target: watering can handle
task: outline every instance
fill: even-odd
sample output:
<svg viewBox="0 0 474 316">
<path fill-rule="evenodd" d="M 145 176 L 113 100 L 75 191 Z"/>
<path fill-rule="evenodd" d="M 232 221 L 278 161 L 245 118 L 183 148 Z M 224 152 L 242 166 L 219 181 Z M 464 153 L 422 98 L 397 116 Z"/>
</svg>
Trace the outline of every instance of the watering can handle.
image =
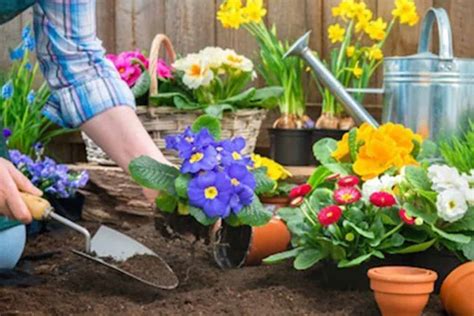
<svg viewBox="0 0 474 316">
<path fill-rule="evenodd" d="M 445 60 L 451 60 L 454 58 L 453 53 L 452 33 L 451 29 L 450 22 L 447 12 L 442 8 L 430 8 L 427 13 L 423 20 L 422 25 L 418 49 L 418 53 L 422 53 L 429 52 L 429 46 L 431 42 L 433 25 L 436 20 L 438 26 L 440 46 L 439 47 L 439 55 L 440 59 Z"/>
</svg>

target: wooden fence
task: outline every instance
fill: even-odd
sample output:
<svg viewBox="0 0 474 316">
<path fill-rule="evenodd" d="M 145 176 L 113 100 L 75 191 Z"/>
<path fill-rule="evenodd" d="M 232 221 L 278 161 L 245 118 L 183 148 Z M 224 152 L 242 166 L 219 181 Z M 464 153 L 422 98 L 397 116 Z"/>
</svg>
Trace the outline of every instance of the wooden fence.
<svg viewBox="0 0 474 316">
<path fill-rule="evenodd" d="M 154 35 L 158 33 L 165 33 L 169 35 L 179 52 L 183 54 L 195 51 L 210 45 L 233 48 L 240 53 L 255 57 L 256 47 L 255 41 L 243 30 L 224 30 L 214 16 L 222 0 L 97 0 L 97 19 L 98 35 L 102 40 L 105 48 L 110 52 L 117 52 L 137 48 L 147 50 Z M 311 37 L 311 47 L 326 57 L 332 46 L 327 38 L 327 27 L 334 22 L 330 8 L 338 4 L 340 0 L 266 0 L 268 11 L 266 21 L 277 26 L 281 38 L 291 41 L 301 35 L 307 30 L 313 30 Z M 415 0 L 421 16 L 431 6 L 443 7 L 448 10 L 453 30 L 456 57 L 474 57 L 474 41 L 471 36 L 474 29 L 474 0 Z M 396 26 L 384 49 L 386 55 L 405 55 L 415 53 L 418 41 L 419 25 L 413 28 L 405 26 Z M 32 14 L 30 10 L 0 28 L 2 39 L 2 48 L 0 52 L 0 69 L 6 69 L 9 65 L 7 47 L 14 47 L 19 40 L 22 26 L 31 21 Z M 379 16 L 389 19 L 393 8 L 393 0 L 365 0 L 369 7 Z M 319 99 L 314 87 L 308 85 L 308 104 L 316 104 Z M 368 106 L 376 115 L 380 107 L 376 99 L 371 99 L 372 106 Z M 260 146 L 267 146 L 267 141 L 264 134 L 259 142 Z M 318 108 L 311 108 L 310 112 L 315 116 Z M 380 84 L 380 74 L 374 84 Z M 268 120 L 267 125 L 275 116 L 271 116 Z"/>
</svg>

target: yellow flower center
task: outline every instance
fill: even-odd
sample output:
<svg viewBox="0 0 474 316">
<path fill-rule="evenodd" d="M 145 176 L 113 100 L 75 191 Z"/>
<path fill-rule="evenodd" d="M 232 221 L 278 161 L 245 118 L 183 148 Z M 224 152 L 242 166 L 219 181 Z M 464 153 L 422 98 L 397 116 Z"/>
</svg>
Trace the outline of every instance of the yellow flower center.
<svg viewBox="0 0 474 316">
<path fill-rule="evenodd" d="M 451 210 L 455 208 L 456 208 L 456 202 L 454 201 L 449 201 L 448 205 Z"/>
<path fill-rule="evenodd" d="M 192 163 L 194 163 L 198 162 L 202 160 L 204 156 L 203 153 L 198 152 L 198 153 L 193 154 L 190 159 L 191 164 Z"/>
<path fill-rule="evenodd" d="M 236 178 L 232 178 L 231 181 L 232 185 L 236 186 L 240 185 L 240 183 Z"/>
<path fill-rule="evenodd" d="M 333 215 L 333 212 L 329 212 L 326 214 L 327 218 L 329 218 L 333 217 L 334 213 Z"/>
<path fill-rule="evenodd" d="M 237 64 L 242 63 L 243 59 L 242 57 L 235 55 L 228 55 L 227 58 L 228 61 L 232 63 L 236 63 Z"/>
<path fill-rule="evenodd" d="M 236 160 L 241 160 L 242 158 L 242 156 L 237 152 L 233 152 L 232 155 L 233 159 Z"/>
<path fill-rule="evenodd" d="M 349 193 L 344 193 L 343 195 L 342 193 L 341 199 L 345 202 L 351 201 L 353 199 L 353 195 Z"/>
<path fill-rule="evenodd" d="M 189 71 L 189 75 L 193 77 L 199 77 L 201 75 L 202 69 L 200 65 L 198 64 L 194 64 L 190 67 Z"/>
<path fill-rule="evenodd" d="M 119 73 L 124 73 L 125 72 L 125 68 L 121 67 L 123 68 L 119 68 L 118 72 L 119 70 Z"/>
<path fill-rule="evenodd" d="M 212 200 L 216 198 L 218 195 L 218 191 L 216 187 L 212 186 L 207 188 L 206 188 L 204 192 L 205 198 L 208 199 Z"/>
</svg>

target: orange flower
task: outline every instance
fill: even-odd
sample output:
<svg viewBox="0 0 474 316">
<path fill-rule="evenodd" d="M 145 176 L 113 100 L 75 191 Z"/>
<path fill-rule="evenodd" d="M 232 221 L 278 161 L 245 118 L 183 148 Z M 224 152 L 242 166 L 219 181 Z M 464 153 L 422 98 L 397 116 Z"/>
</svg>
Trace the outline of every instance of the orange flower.
<svg viewBox="0 0 474 316">
<path fill-rule="evenodd" d="M 337 144 L 337 149 L 332 153 L 332 157 L 339 161 L 345 160 L 349 154 L 349 135 L 347 132 Z M 375 130 L 372 126 L 364 122 L 357 130 L 357 142 L 365 142 Z"/>
</svg>

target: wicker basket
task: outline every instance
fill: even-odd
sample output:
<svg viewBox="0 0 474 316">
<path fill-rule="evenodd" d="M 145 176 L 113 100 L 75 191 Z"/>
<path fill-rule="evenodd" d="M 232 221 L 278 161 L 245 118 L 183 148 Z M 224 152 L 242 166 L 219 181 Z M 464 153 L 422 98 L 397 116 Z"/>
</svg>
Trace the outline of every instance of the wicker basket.
<svg viewBox="0 0 474 316">
<path fill-rule="evenodd" d="M 173 107 L 159 106 L 160 107 L 138 106 L 136 112 L 138 117 L 157 146 L 163 153 L 168 160 L 176 164 L 180 163 L 176 153 L 165 149 L 165 137 L 171 135 L 178 134 L 184 131 L 186 127 L 192 125 L 197 118 L 204 113 L 201 111 L 189 111 L 179 110 Z M 244 153 L 248 154 L 254 151 L 257 139 L 262 123 L 266 116 L 267 110 L 263 109 L 246 109 L 233 112 L 225 112 L 222 121 L 222 137 L 227 138 L 241 136 L 246 139 L 246 146 Z M 151 79 L 150 90 L 150 95 L 156 95 L 158 92 L 158 83 L 157 76 L 155 75 L 161 47 L 164 47 L 170 63 L 174 62 L 176 55 L 172 44 L 168 37 L 162 34 L 157 34 L 154 39 L 150 51 L 150 57 L 149 70 Z M 105 165 L 113 165 L 115 164 L 86 134 L 82 133 L 86 148 L 87 158 L 89 162 L 93 162 Z"/>
</svg>

